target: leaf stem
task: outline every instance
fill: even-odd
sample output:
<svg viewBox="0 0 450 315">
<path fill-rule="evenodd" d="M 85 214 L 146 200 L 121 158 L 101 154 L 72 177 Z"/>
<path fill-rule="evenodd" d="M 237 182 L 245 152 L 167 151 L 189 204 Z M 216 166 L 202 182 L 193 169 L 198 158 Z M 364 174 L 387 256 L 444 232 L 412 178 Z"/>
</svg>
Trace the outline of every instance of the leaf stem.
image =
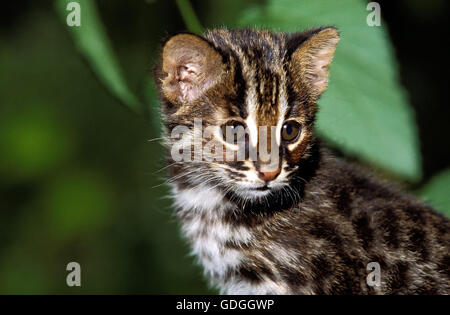
<svg viewBox="0 0 450 315">
<path fill-rule="evenodd" d="M 199 34 L 203 32 L 203 29 L 195 12 L 189 0 L 176 0 L 177 5 L 184 21 L 189 31 Z"/>
</svg>

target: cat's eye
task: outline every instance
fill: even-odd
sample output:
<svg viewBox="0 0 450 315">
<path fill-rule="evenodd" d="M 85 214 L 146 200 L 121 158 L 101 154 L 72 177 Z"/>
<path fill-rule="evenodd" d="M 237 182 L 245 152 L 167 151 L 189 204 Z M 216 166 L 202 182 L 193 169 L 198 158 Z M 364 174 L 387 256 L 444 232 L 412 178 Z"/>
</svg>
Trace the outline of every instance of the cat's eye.
<svg viewBox="0 0 450 315">
<path fill-rule="evenodd" d="M 234 120 L 228 122 L 221 127 L 223 139 L 227 142 L 232 144 L 236 144 L 238 141 L 242 141 L 245 137 L 245 125 L 238 121 L 234 121 Z M 228 129 L 228 134 L 227 132 Z"/>
<path fill-rule="evenodd" d="M 286 141 L 291 142 L 297 139 L 300 133 L 301 129 L 301 128 L 300 124 L 295 121 L 287 121 L 282 127 L 281 134 L 282 140 Z"/>
</svg>

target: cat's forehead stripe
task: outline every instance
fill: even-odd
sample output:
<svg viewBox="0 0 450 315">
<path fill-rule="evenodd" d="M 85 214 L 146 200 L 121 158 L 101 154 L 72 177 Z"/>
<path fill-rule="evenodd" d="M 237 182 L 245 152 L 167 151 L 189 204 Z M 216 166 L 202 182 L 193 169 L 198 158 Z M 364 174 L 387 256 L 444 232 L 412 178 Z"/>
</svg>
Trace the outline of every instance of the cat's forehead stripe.
<svg viewBox="0 0 450 315">
<path fill-rule="evenodd" d="M 276 143 L 281 144 L 280 133 L 288 109 L 287 102 L 286 72 L 284 68 L 285 46 L 284 35 L 263 31 L 235 32 L 222 29 L 211 32 L 206 36 L 230 56 L 234 61 L 235 83 L 239 85 L 243 91 L 242 95 L 236 100 L 241 111 L 248 115 L 239 115 L 246 121 L 252 146 L 258 144 L 259 126 L 276 127 Z M 268 138 L 270 139 L 270 128 Z"/>
</svg>

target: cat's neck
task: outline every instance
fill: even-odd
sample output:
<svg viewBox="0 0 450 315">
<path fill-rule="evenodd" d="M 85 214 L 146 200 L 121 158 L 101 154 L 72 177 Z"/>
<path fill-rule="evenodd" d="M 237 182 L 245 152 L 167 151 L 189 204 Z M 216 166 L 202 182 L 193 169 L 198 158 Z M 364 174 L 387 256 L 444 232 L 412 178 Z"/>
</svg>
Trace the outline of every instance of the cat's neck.
<svg viewBox="0 0 450 315">
<path fill-rule="evenodd" d="M 178 216 L 181 221 L 183 234 L 191 244 L 193 253 L 199 260 L 203 266 L 205 275 L 222 289 L 226 287 L 226 282 L 227 274 L 239 266 L 244 257 L 242 252 L 236 248 L 245 246 L 251 242 L 253 235 L 250 230 L 242 226 L 235 226 L 225 218 L 227 211 L 231 211 L 234 206 L 225 196 L 220 190 L 199 185 L 199 186 L 191 188 L 180 188 L 174 185 L 172 191 Z"/>
<path fill-rule="evenodd" d="M 225 195 L 219 190 L 205 185 L 201 185 L 190 187 L 185 187 L 175 184 L 172 187 L 172 193 L 175 198 L 175 207 L 182 218 L 186 214 L 205 215 L 212 212 L 211 210 L 214 209 L 216 219 L 220 218 L 223 211 L 222 207 Z M 210 216 L 212 220 L 211 214 Z"/>
</svg>

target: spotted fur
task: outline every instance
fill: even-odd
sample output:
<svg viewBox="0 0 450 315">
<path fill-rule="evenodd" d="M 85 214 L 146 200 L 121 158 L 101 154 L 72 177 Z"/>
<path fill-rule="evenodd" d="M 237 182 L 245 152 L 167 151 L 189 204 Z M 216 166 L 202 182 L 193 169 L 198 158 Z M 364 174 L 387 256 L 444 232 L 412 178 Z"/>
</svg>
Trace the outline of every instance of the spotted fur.
<svg viewBox="0 0 450 315">
<path fill-rule="evenodd" d="M 234 30 L 220 29 L 210 31 L 203 35 L 180 34 L 170 38 L 164 45 L 160 64 L 154 70 L 160 93 L 167 148 L 170 152 L 176 141 L 168 136 L 177 125 L 186 125 L 190 131 L 183 135 L 183 147 L 192 149 L 193 119 L 202 118 L 202 128 L 221 125 L 232 119 L 242 122 L 248 129 L 248 146 L 258 145 L 258 126 L 276 127 L 275 142 L 279 149 L 279 175 L 270 182 L 259 177 L 262 160 L 226 161 L 175 161 L 168 155 L 169 171 L 176 212 L 182 224 L 182 229 L 212 284 L 224 293 L 237 294 L 450 294 L 449 221 L 425 204 L 372 177 L 357 167 L 334 157 L 321 147 L 313 132 L 317 103 L 328 82 L 328 69 L 339 38 L 337 30 L 329 26 L 294 34 L 278 33 L 254 29 Z M 280 131 L 284 123 L 292 119 L 301 125 L 300 135 L 293 143 L 281 140 Z M 366 265 L 371 262 L 378 262 L 381 268 L 381 286 L 368 286 Z M 222 139 L 217 128 L 211 139 L 225 149 L 232 147 Z"/>
</svg>

